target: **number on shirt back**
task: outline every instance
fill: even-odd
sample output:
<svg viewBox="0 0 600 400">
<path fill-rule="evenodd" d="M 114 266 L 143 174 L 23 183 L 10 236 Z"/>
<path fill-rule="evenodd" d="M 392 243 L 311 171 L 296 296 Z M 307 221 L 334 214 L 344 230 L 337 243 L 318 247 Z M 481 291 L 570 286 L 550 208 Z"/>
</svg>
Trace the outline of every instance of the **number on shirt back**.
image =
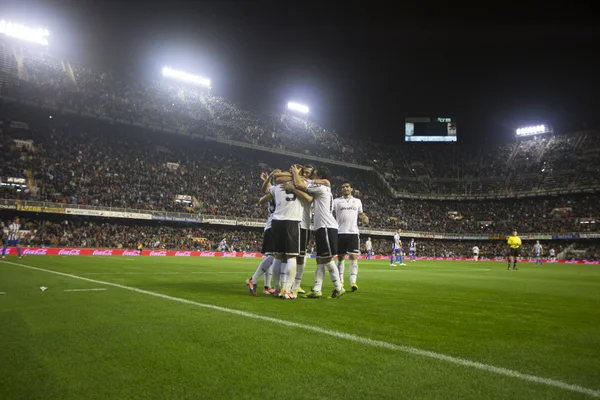
<svg viewBox="0 0 600 400">
<path fill-rule="evenodd" d="M 297 196 L 294 192 L 290 191 L 286 191 L 286 201 L 296 201 L 297 197 Z M 291 194 L 291 198 L 290 196 Z"/>
</svg>

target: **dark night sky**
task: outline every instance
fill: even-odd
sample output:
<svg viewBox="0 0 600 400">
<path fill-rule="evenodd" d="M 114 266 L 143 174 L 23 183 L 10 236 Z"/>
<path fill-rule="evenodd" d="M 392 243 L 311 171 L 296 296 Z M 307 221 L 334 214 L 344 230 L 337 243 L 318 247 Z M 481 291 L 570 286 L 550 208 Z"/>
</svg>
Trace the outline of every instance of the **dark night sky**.
<svg viewBox="0 0 600 400">
<path fill-rule="evenodd" d="M 558 2 L 482 3 L 481 9 L 448 7 L 449 2 L 418 2 L 419 6 L 393 2 L 227 1 L 113 1 L 63 0 L 40 2 L 21 0 L 3 8 L 2 17 L 47 26 L 52 32 L 51 48 L 76 58 L 104 65 L 109 68 L 147 77 L 156 76 L 164 64 L 212 77 L 214 92 L 247 107 L 273 109 L 292 99 L 310 104 L 314 119 L 339 132 L 382 140 L 402 141 L 404 116 L 450 116 L 458 118 L 459 138 L 466 141 L 509 136 L 518 125 L 551 122 L 557 130 L 582 128 L 585 121 L 591 128 L 599 125 L 600 65 L 600 31 L 594 23 L 592 3 Z"/>
</svg>

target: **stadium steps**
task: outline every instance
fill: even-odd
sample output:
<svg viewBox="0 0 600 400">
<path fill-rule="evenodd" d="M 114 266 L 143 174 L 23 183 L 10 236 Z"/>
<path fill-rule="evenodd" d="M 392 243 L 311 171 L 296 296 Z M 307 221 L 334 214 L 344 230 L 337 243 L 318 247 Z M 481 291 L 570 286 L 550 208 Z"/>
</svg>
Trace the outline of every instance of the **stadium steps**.
<svg viewBox="0 0 600 400">
<path fill-rule="evenodd" d="M 29 78 L 24 65 L 24 57 L 22 53 L 23 52 L 17 52 L 16 51 L 15 56 L 17 62 L 17 66 L 18 76 L 20 80 L 29 81 Z"/>
<path fill-rule="evenodd" d="M 77 85 L 77 84 L 75 76 L 72 68 L 69 62 L 67 62 L 61 61 L 63 68 L 64 71 L 68 78 L 76 89 Z"/>
<path fill-rule="evenodd" d="M 573 250 L 575 248 L 575 244 L 573 243 L 572 243 L 556 255 L 558 260 L 565 259 L 569 252 Z"/>
<path fill-rule="evenodd" d="M 37 188 L 33 174 L 33 173 L 31 169 L 27 169 L 26 171 L 27 181 L 29 188 L 32 194 L 37 194 Z"/>
</svg>

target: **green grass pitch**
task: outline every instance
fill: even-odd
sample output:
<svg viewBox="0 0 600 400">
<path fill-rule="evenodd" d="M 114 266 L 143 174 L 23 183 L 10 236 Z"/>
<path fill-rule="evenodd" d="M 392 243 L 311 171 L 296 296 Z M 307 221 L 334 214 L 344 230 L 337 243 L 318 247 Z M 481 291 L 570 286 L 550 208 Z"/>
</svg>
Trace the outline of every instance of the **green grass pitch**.
<svg viewBox="0 0 600 400">
<path fill-rule="evenodd" d="M 389 267 L 389 261 L 360 261 L 359 291 L 335 300 L 281 300 L 263 296 L 251 297 L 244 282 L 254 271 L 260 259 L 29 256 L 21 260 L 8 256 L 10 263 L 0 263 L 0 307 L 0 399 L 253 399 L 277 397 L 288 399 L 584 399 L 600 397 L 600 268 L 595 265 L 544 265 L 543 269 L 522 262 L 518 271 L 506 271 L 506 263 L 421 261 L 402 267 Z M 499 374 L 492 371 L 390 347 L 370 345 L 367 339 L 413 348 L 578 386 L 583 392 Z M 171 296 L 167 298 L 15 265 L 26 265 Z M 315 260 L 309 260 L 302 287 L 309 289 L 314 280 Z M 267 321 L 193 303 L 222 307 L 276 319 Z M 325 330 L 320 332 L 283 324 L 279 319 Z M 330 294 L 331 284 L 327 276 L 324 291 Z M 100 291 L 69 291 L 65 290 L 105 288 Z M 363 339 L 343 338 L 342 334 L 355 335 Z M 191 300 L 186 304 L 171 298 Z"/>
</svg>

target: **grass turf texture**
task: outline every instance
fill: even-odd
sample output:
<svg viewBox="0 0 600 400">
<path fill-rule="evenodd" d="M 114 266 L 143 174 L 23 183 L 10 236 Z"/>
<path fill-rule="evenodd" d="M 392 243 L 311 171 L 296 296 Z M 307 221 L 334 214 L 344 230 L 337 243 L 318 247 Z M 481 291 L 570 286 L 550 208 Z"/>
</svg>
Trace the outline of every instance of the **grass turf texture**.
<svg viewBox="0 0 600 400">
<path fill-rule="evenodd" d="M 257 398 L 279 395 L 287 398 L 476 399 L 585 399 L 591 396 L 407 353 L 375 347 L 322 334 L 240 316 L 4 263 L 0 265 L 0 302 L 0 399 L 148 399 Z M 360 261 L 359 291 L 335 300 L 286 300 L 250 296 L 243 281 L 253 273 L 260 259 L 63 257 L 30 256 L 13 262 L 119 284 L 176 297 L 418 348 L 598 390 L 600 386 L 600 267 L 592 265 L 544 265 L 543 269 L 522 262 L 518 271 L 506 271 L 506 263 L 420 261 L 404 267 L 389 267 L 389 261 Z M 314 260 L 309 260 L 303 286 L 309 289 L 314 279 Z M 102 287 L 106 291 L 68 292 L 63 290 Z M 332 291 L 327 276 L 324 294 Z M 41 285 L 50 287 L 45 293 L 38 290 Z"/>
</svg>

